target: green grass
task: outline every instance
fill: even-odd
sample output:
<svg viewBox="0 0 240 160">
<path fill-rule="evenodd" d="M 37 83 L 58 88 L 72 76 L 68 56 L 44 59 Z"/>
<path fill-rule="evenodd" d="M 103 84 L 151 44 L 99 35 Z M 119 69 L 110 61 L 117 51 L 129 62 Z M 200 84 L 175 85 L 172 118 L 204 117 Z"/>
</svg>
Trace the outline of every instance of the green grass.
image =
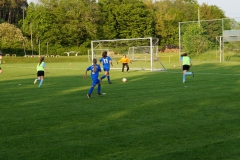
<svg viewBox="0 0 240 160">
<path fill-rule="evenodd" d="M 182 85 L 182 70 L 173 67 L 174 62 L 165 62 L 167 72 L 130 71 L 130 73 L 123 73 L 119 70 L 111 70 L 110 74 L 113 84 L 108 84 L 105 78 L 102 84 L 102 92 L 107 95 L 97 96 L 96 87 L 90 100 L 86 95 L 91 84 L 90 76 L 83 80 L 84 69 L 91 63 L 83 62 L 73 62 L 69 66 L 69 61 L 63 62 L 51 62 L 51 59 L 47 59 L 47 66 L 50 72 L 46 74 L 42 88 L 38 88 L 33 82 L 36 75 L 36 64 L 28 62 L 16 63 L 6 63 L 2 65 L 3 72 L 0 76 L 0 94 L 1 98 L 0 107 L 0 159 L 22 159 L 26 160 L 59 159 L 84 159 L 89 160 L 96 159 L 107 160 L 111 159 L 120 160 L 140 159 L 173 160 L 177 159 L 186 160 L 199 160 L 240 159 L 240 112 L 239 108 L 240 86 L 240 72 L 238 63 L 195 63 L 191 70 L 195 72 L 195 77 L 187 77 L 186 83 Z M 122 77 L 129 79 L 126 83 L 121 82 Z"/>
</svg>

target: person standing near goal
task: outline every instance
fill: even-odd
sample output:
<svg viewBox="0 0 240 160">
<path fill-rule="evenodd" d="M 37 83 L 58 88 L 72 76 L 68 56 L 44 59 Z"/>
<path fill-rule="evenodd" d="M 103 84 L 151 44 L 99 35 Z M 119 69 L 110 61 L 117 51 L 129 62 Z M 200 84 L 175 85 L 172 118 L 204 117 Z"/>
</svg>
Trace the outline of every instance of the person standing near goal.
<svg viewBox="0 0 240 160">
<path fill-rule="evenodd" d="M 123 58 L 120 59 L 117 63 L 118 65 L 118 62 L 122 62 L 122 72 L 124 72 L 124 71 L 125 65 L 127 69 L 127 73 L 129 71 L 129 67 L 128 63 L 130 62 L 132 65 L 132 63 L 128 57 L 127 59 L 127 57 L 124 53 Z"/>
<path fill-rule="evenodd" d="M 92 86 L 91 86 L 87 95 L 88 98 L 91 98 L 91 95 L 93 91 L 95 86 L 98 85 L 98 95 L 101 95 L 100 90 L 101 92 L 101 82 L 98 78 L 99 74 L 100 71 L 101 73 L 101 69 L 100 65 L 97 64 L 97 59 L 94 58 L 93 60 L 93 64 L 86 69 L 85 73 L 83 78 L 85 79 L 87 76 L 87 72 L 89 71 L 91 72 Z"/>
<path fill-rule="evenodd" d="M 181 64 L 183 72 L 183 82 L 184 84 L 186 80 L 186 76 L 192 75 L 194 78 L 194 72 L 188 72 L 190 68 L 192 65 L 192 61 L 191 60 L 187 55 L 187 53 L 183 53 L 181 56 Z"/>
<path fill-rule="evenodd" d="M 40 60 L 38 64 L 37 65 L 37 79 L 34 80 L 34 84 L 38 83 L 37 82 L 37 81 L 41 81 L 40 82 L 38 86 L 40 88 L 42 85 L 44 78 L 44 71 L 46 68 L 47 72 L 49 72 L 46 67 L 46 63 L 44 61 L 44 57 L 40 57 Z"/>
<path fill-rule="evenodd" d="M 104 51 L 102 54 L 102 58 L 100 60 L 100 65 L 102 64 L 103 66 L 104 74 L 101 78 L 101 82 L 106 76 L 108 80 L 109 85 L 110 84 L 111 84 L 109 72 L 110 72 L 110 65 L 113 66 L 112 61 L 112 59 L 108 56 L 107 55 L 107 51 Z"/>
</svg>

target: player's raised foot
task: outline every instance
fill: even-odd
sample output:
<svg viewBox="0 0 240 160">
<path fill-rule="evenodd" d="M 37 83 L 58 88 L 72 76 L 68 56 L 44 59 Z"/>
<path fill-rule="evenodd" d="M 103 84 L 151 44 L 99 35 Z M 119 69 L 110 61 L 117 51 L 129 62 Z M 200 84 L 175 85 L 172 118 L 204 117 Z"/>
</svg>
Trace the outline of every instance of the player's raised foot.
<svg viewBox="0 0 240 160">
<path fill-rule="evenodd" d="M 90 100 L 91 96 L 90 93 L 89 95 L 88 93 L 87 96 Z"/>
<path fill-rule="evenodd" d="M 103 94 L 100 93 L 96 93 L 100 96 Z"/>
<path fill-rule="evenodd" d="M 37 79 L 35 79 L 34 82 L 35 85 L 37 83 Z"/>
<path fill-rule="evenodd" d="M 192 76 L 194 77 L 194 72 L 192 72 Z"/>
</svg>

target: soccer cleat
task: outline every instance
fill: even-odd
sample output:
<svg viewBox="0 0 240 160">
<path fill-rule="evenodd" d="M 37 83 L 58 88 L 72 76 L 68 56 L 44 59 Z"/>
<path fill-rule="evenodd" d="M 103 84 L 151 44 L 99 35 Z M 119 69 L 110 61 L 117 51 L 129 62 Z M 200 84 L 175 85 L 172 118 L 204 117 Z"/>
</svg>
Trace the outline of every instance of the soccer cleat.
<svg viewBox="0 0 240 160">
<path fill-rule="evenodd" d="M 192 72 L 193 78 L 194 76 L 194 72 Z"/>
<path fill-rule="evenodd" d="M 99 96 L 103 94 L 100 93 L 97 93 Z"/>
<path fill-rule="evenodd" d="M 34 82 L 35 85 L 37 83 L 37 79 L 35 79 Z"/>
<path fill-rule="evenodd" d="M 185 83 L 185 80 L 182 82 Z"/>
<path fill-rule="evenodd" d="M 90 100 L 91 96 L 90 93 L 89 95 L 88 93 L 87 96 Z"/>
</svg>

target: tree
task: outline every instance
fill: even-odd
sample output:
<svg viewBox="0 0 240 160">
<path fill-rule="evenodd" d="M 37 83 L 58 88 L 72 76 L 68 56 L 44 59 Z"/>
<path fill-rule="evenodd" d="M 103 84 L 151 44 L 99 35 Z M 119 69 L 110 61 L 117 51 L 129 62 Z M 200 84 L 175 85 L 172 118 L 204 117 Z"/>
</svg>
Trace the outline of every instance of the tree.
<svg viewBox="0 0 240 160">
<path fill-rule="evenodd" d="M 196 20 L 197 18 L 197 1 L 195 0 L 163 0 L 155 2 L 154 7 L 154 14 L 155 28 L 155 32 L 158 38 L 160 38 L 160 42 L 165 45 L 166 44 L 174 44 L 174 45 L 178 44 L 178 23 L 184 21 Z"/>
<path fill-rule="evenodd" d="M 27 41 L 26 37 L 23 37 L 23 35 L 20 29 L 19 29 L 15 26 L 11 24 L 7 23 L 4 23 L 0 24 L 0 40 L 1 44 L 0 48 L 4 49 L 9 48 L 22 48 L 23 41 Z"/>
<path fill-rule="evenodd" d="M 153 36 L 154 32 L 153 25 L 153 14 L 148 8 L 146 4 L 141 1 L 137 0 L 99 0 L 99 3 L 101 11 L 103 15 L 103 22 L 102 30 L 100 31 L 102 34 L 102 39 L 114 39 L 129 38 L 148 37 Z"/>
<path fill-rule="evenodd" d="M 204 35 L 205 30 L 202 27 L 195 23 L 196 24 L 189 24 L 185 29 L 184 33 L 182 37 L 182 46 L 189 54 L 190 55 L 197 55 L 207 50 L 209 46 L 210 42 Z"/>
</svg>

